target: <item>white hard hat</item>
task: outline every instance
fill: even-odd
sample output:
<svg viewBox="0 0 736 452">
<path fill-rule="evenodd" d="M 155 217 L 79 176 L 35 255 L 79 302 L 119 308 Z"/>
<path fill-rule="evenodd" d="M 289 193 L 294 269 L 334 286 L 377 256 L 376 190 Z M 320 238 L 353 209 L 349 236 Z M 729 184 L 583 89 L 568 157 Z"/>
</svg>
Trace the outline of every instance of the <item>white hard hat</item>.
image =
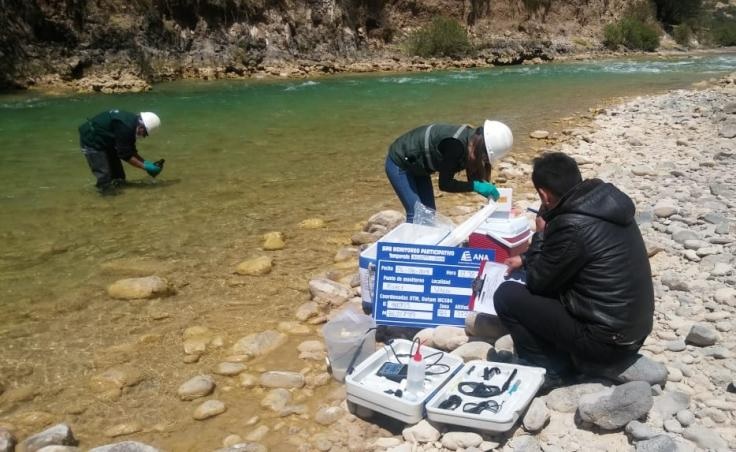
<svg viewBox="0 0 736 452">
<path fill-rule="evenodd" d="M 149 112 L 141 112 L 140 115 L 141 121 L 146 129 L 147 134 L 151 134 L 154 130 L 160 126 L 161 122 L 159 117 L 155 113 Z"/>
<path fill-rule="evenodd" d="M 501 159 L 511 148 L 513 144 L 513 137 L 511 129 L 502 122 L 491 120 L 485 120 L 483 127 L 483 132 L 486 149 L 490 162 L 493 163 Z"/>
</svg>

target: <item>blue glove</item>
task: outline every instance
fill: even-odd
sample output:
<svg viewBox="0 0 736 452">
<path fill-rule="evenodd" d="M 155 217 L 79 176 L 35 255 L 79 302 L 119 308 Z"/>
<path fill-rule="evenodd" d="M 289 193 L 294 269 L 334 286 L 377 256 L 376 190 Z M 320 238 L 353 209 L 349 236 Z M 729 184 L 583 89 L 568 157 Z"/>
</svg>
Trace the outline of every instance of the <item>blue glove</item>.
<svg viewBox="0 0 736 452">
<path fill-rule="evenodd" d="M 497 189 L 493 184 L 483 181 L 473 181 L 473 190 L 477 193 L 487 198 L 490 197 L 495 201 L 501 196 Z"/>
<path fill-rule="evenodd" d="M 158 175 L 162 170 L 162 168 L 157 165 L 153 162 L 146 160 L 144 160 L 144 166 L 143 164 L 144 169 L 150 176 L 154 177 Z"/>
</svg>

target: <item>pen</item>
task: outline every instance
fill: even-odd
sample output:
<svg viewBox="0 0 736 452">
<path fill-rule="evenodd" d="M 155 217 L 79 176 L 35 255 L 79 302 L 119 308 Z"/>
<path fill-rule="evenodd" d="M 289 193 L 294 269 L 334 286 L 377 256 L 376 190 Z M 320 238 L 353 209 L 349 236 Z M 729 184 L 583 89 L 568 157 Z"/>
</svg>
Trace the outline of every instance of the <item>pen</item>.
<svg viewBox="0 0 736 452">
<path fill-rule="evenodd" d="M 539 213 L 540 212 L 536 209 L 529 207 L 528 206 L 526 210 L 533 213 L 538 215 Z"/>
</svg>

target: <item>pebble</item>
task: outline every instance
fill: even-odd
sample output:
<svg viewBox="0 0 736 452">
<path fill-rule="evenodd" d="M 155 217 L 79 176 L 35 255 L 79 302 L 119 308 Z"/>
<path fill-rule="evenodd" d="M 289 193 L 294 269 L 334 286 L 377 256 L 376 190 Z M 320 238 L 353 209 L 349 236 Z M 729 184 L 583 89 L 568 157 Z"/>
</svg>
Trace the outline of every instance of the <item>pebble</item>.
<svg viewBox="0 0 736 452">
<path fill-rule="evenodd" d="M 582 396 L 578 405 L 578 412 L 582 420 L 596 425 L 607 430 L 612 430 L 622 427 L 631 421 L 642 417 L 653 407 L 653 400 L 649 383 L 639 381 L 633 381 L 602 392 Z"/>
<path fill-rule="evenodd" d="M 141 431 L 142 427 L 140 423 L 134 421 L 130 422 L 119 424 L 105 430 L 104 434 L 109 437 L 114 437 L 132 434 Z"/>
<path fill-rule="evenodd" d="M 18 443 L 17 448 L 18 451 L 35 451 L 47 446 L 55 445 L 64 446 L 77 446 L 78 442 L 71 429 L 67 424 L 57 424 L 39 433 L 33 435 Z"/>
<path fill-rule="evenodd" d="M 675 441 L 669 435 L 658 435 L 656 437 L 636 443 L 636 447 L 635 452 L 672 452 L 676 450 L 679 450 Z"/>
<path fill-rule="evenodd" d="M 425 419 L 416 424 L 403 430 L 402 435 L 406 441 L 414 443 L 424 443 L 437 441 L 440 437 L 440 432 L 428 422 Z"/>
<path fill-rule="evenodd" d="M 551 414 L 543 398 L 538 397 L 533 399 L 523 418 L 522 422 L 524 429 L 530 432 L 536 432 L 541 430 L 546 424 L 549 421 Z"/>
<path fill-rule="evenodd" d="M 204 420 L 209 418 L 214 417 L 225 412 L 226 410 L 226 405 L 222 402 L 218 400 L 207 400 L 197 407 L 194 412 L 193 416 L 195 420 Z"/>
<path fill-rule="evenodd" d="M 142 443 L 134 441 L 124 441 L 122 442 L 100 446 L 91 449 L 87 452 L 161 452 L 160 450 L 152 446 Z"/>
<path fill-rule="evenodd" d="M 305 384 L 305 378 L 301 373 L 285 371 L 270 371 L 261 374 L 260 381 L 261 386 L 272 388 L 302 388 Z"/>
<path fill-rule="evenodd" d="M 213 373 L 224 376 L 235 376 L 241 373 L 246 370 L 246 366 L 244 364 L 237 362 L 223 362 L 218 364 Z"/>
<path fill-rule="evenodd" d="M 213 392 L 215 387 L 215 383 L 214 378 L 210 375 L 199 375 L 192 378 L 180 386 L 177 392 L 181 400 L 188 401 L 207 396 Z"/>
<path fill-rule="evenodd" d="M 713 345 L 716 343 L 718 337 L 716 332 L 708 326 L 700 324 L 694 324 L 691 328 L 685 339 L 686 343 L 687 343 L 703 347 Z"/>
<path fill-rule="evenodd" d="M 314 420 L 318 423 L 322 425 L 329 425 L 334 423 L 344 416 L 346 413 L 342 408 L 337 406 L 327 407 L 320 408 L 314 416 Z"/>
<path fill-rule="evenodd" d="M 268 256 L 261 256 L 241 262 L 237 267 L 235 272 L 241 275 L 260 276 L 268 274 L 272 271 L 273 265 L 273 259 Z"/>
<path fill-rule="evenodd" d="M 156 276 L 150 276 L 141 278 L 130 278 L 119 280 L 108 287 L 107 291 L 109 296 L 113 298 L 127 300 L 154 298 L 168 295 L 172 292 L 166 279 Z"/>
</svg>

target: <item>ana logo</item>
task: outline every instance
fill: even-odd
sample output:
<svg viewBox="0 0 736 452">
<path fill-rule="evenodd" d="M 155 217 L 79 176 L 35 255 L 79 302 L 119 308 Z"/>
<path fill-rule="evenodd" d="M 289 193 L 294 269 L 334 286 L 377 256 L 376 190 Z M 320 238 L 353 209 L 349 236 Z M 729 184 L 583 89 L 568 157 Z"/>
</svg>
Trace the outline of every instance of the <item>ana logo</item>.
<svg viewBox="0 0 736 452">
<path fill-rule="evenodd" d="M 468 262 L 473 260 L 473 259 L 470 252 L 468 251 L 464 251 L 461 256 L 460 260 L 463 262 Z"/>
</svg>

